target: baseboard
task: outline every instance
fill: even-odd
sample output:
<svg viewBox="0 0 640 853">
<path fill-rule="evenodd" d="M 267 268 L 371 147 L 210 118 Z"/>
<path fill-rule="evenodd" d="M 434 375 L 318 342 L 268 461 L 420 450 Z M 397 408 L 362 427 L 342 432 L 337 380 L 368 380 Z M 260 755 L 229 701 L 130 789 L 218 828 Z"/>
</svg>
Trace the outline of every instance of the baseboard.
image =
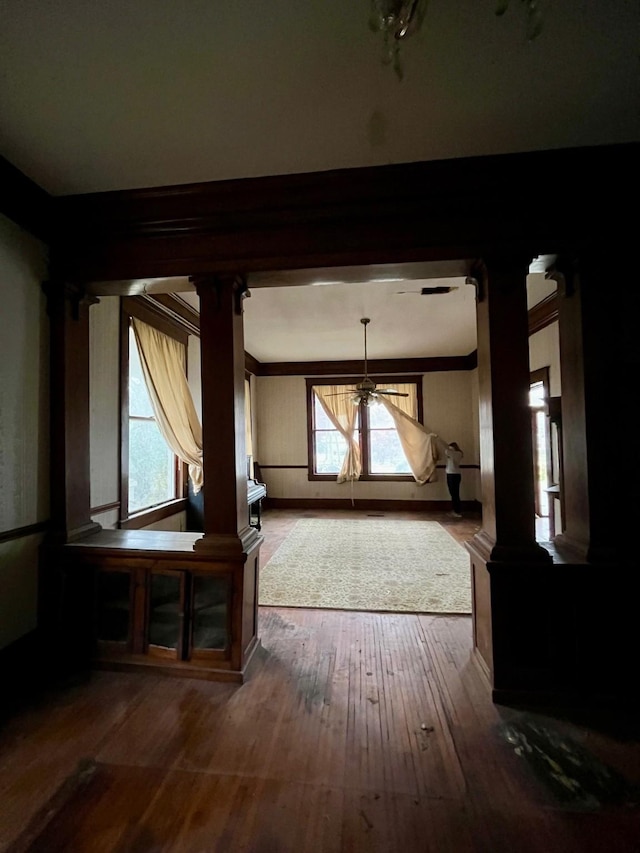
<svg viewBox="0 0 640 853">
<path fill-rule="evenodd" d="M 325 509 L 334 510 L 353 509 L 383 511 L 442 512 L 448 512 L 452 509 L 450 501 L 427 501 L 353 498 L 353 502 L 350 498 L 279 498 L 267 496 L 263 502 L 263 509 Z M 467 501 L 462 504 L 462 513 L 481 514 L 481 504 L 476 501 Z"/>
</svg>

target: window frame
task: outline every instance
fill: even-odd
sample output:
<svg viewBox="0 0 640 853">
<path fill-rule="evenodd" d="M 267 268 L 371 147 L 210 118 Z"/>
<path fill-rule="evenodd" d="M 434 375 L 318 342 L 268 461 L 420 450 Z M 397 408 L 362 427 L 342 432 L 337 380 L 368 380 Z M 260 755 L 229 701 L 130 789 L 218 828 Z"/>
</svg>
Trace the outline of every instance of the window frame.
<svg viewBox="0 0 640 853">
<path fill-rule="evenodd" d="M 362 381 L 362 376 L 354 377 L 336 376 L 338 377 L 306 377 L 308 481 L 336 482 L 337 473 L 319 474 L 315 472 L 314 421 L 314 400 L 313 387 L 321 385 L 337 385 L 354 386 Z M 362 471 L 359 481 L 378 482 L 416 482 L 411 474 L 373 474 L 369 472 L 369 438 L 368 407 L 360 403 L 360 444 L 362 463 Z M 407 383 L 416 384 L 417 407 L 418 421 L 423 424 L 423 375 L 415 374 L 411 375 L 371 375 L 371 379 L 378 385 L 383 387 L 390 384 Z"/>
<path fill-rule="evenodd" d="M 138 319 L 174 339 L 185 346 L 185 359 L 187 355 L 189 335 L 185 330 L 157 309 L 133 297 L 122 297 L 120 316 L 120 472 L 120 517 L 117 526 L 122 529 L 139 529 L 180 512 L 187 508 L 188 466 L 174 454 L 176 470 L 175 483 L 175 496 L 164 502 L 129 513 L 129 363 L 130 351 L 129 340 L 132 317 Z"/>
</svg>

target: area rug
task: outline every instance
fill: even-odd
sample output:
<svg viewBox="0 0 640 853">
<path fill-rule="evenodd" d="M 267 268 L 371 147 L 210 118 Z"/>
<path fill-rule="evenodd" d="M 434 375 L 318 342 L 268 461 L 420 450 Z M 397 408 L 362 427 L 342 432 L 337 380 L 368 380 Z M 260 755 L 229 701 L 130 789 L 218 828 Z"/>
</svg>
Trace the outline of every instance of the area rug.
<svg viewBox="0 0 640 853">
<path fill-rule="evenodd" d="M 362 518 L 358 519 L 301 519 L 261 571 L 259 604 L 269 606 L 423 613 L 471 613 L 471 603 L 469 554 L 437 522 Z"/>
</svg>

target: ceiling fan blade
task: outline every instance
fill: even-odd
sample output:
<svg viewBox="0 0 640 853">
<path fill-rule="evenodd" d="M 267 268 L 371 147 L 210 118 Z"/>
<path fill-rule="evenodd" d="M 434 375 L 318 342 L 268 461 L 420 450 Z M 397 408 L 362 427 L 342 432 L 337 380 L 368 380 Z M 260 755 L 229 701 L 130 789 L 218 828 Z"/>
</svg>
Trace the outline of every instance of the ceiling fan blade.
<svg viewBox="0 0 640 853">
<path fill-rule="evenodd" d="M 398 396 L 408 397 L 410 394 L 403 392 L 399 392 L 395 390 L 391 389 L 376 389 L 375 393 L 378 394 Z"/>
<path fill-rule="evenodd" d="M 347 389 L 347 390 L 339 392 L 335 392 L 330 394 L 324 395 L 327 396 L 339 396 L 343 395 L 352 394 L 350 395 L 361 393 L 356 389 Z"/>
</svg>

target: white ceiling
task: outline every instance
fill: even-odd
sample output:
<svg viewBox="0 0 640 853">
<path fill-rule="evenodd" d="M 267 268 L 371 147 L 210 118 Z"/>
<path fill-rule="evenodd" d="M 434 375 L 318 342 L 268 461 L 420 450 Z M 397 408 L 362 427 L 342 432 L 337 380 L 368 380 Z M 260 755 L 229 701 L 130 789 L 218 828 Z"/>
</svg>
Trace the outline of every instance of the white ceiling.
<svg viewBox="0 0 640 853">
<path fill-rule="evenodd" d="M 636 141 L 640 138 L 640 78 L 637 61 L 640 38 L 640 5 L 634 0 L 540 0 L 544 23 L 542 34 L 530 44 L 525 37 L 525 4 L 512 0 L 504 17 L 493 14 L 498 0 L 430 0 L 422 28 L 402 44 L 404 80 L 381 62 L 382 40 L 368 29 L 369 0 L 62 0 L 0 0 L 0 154 L 49 192 L 56 195 L 577 146 Z M 474 289 L 447 275 L 445 282 L 460 289 L 439 297 L 396 293 L 438 283 L 439 273 L 422 280 L 413 272 L 406 287 L 400 281 L 363 285 L 364 272 L 339 285 L 279 287 L 276 273 L 269 282 L 249 281 L 253 296 L 245 302 L 246 349 L 261 361 L 341 360 L 362 357 L 362 316 L 368 316 L 370 358 L 466 355 L 475 349 Z M 536 276 L 543 293 L 553 285 Z"/>
<path fill-rule="evenodd" d="M 54 0 L 1 0 L 0 5 L 0 153 L 53 195 L 85 192 L 554 148 L 637 141 L 640 129 L 638 57 L 640 6 L 635 0 L 540 0 L 545 27 L 531 44 L 525 38 L 525 3 L 512 0 L 505 16 L 495 16 L 496 0 L 430 0 L 422 29 L 403 43 L 404 80 L 381 62 L 382 42 L 368 27 L 369 0 Z"/>
<path fill-rule="evenodd" d="M 244 301 L 245 349 L 260 362 L 296 362 L 362 359 L 364 338 L 360 318 L 367 317 L 371 320 L 367 330 L 368 359 L 449 357 L 470 355 L 476 348 L 476 316 L 475 287 L 458 278 L 377 282 L 352 282 L 345 284 L 258 287 L 250 289 L 251 296 Z M 555 282 L 545 280 L 543 273 L 529 274 L 527 283 L 529 308 L 533 306 L 555 290 Z M 424 296 L 414 292 L 424 286 L 448 286 L 454 288 L 450 293 Z M 180 298 L 199 310 L 199 301 L 195 292 L 180 292 Z"/>
</svg>

